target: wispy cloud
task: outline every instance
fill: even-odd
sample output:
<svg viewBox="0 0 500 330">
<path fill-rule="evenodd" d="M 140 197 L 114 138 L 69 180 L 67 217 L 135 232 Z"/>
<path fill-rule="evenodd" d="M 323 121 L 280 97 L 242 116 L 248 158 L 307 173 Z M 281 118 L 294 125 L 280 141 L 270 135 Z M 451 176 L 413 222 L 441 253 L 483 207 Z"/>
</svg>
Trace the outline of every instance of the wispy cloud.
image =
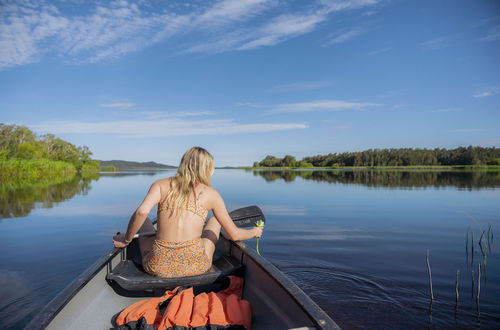
<svg viewBox="0 0 500 330">
<path fill-rule="evenodd" d="M 110 103 L 108 104 L 100 104 L 101 107 L 120 108 L 131 108 L 136 106 L 136 104 L 132 103 Z"/>
<path fill-rule="evenodd" d="M 237 123 L 231 119 L 193 120 L 188 120 L 177 118 L 169 119 L 127 120 L 95 122 L 75 121 L 49 121 L 36 124 L 26 125 L 38 132 L 50 132 L 54 134 L 108 134 L 126 137 L 154 137 L 177 136 L 200 135 L 224 135 L 231 134 L 254 133 L 300 129 L 304 129 L 309 126 L 304 123 L 255 123 L 247 124 Z"/>
<path fill-rule="evenodd" d="M 324 88 L 329 86 L 332 84 L 331 81 L 313 81 L 309 82 L 301 82 L 286 84 L 278 85 L 272 88 L 271 91 L 278 92 L 294 92 L 299 91 L 314 90 Z"/>
<path fill-rule="evenodd" d="M 217 112 L 205 111 L 194 111 L 172 112 L 154 112 L 150 111 L 148 112 L 141 112 L 139 113 L 147 117 L 145 118 L 152 119 L 166 118 L 179 117 L 193 117 L 200 116 L 215 115 L 216 113 Z"/>
<path fill-rule="evenodd" d="M 350 110 L 361 110 L 368 107 L 378 106 L 382 105 L 380 104 L 367 102 L 354 102 L 339 100 L 320 100 L 316 101 L 307 102 L 299 103 L 293 103 L 281 104 L 272 106 L 270 113 L 301 112 L 333 111 Z"/>
<path fill-rule="evenodd" d="M 441 37 L 439 38 L 432 39 L 421 43 L 421 47 L 428 50 L 434 50 L 441 49 L 445 48 L 449 46 L 449 39 L 446 37 Z"/>
<path fill-rule="evenodd" d="M 433 110 L 435 112 L 455 112 L 460 111 L 459 109 L 455 108 L 441 108 Z"/>
<path fill-rule="evenodd" d="M 448 132 L 467 133 L 468 132 L 477 132 L 482 131 L 485 129 L 477 128 L 464 128 L 462 129 L 458 129 L 448 130 Z"/>
<path fill-rule="evenodd" d="M 373 55 L 387 52 L 393 49 L 391 48 L 393 47 L 386 47 L 388 48 L 384 48 L 376 50 L 369 52 L 368 53 L 369 55 Z"/>
<path fill-rule="evenodd" d="M 493 139 L 478 141 L 478 145 L 498 146 L 500 146 L 500 138 L 495 138 Z"/>
<path fill-rule="evenodd" d="M 486 30 L 482 32 L 483 36 L 477 40 L 484 42 L 489 42 L 493 41 L 500 40 L 500 15 L 490 17 L 481 19 L 477 22 L 471 25 L 474 28 L 484 28 Z"/>
<path fill-rule="evenodd" d="M 479 91 L 476 91 L 472 96 L 472 97 L 477 98 L 482 98 L 498 94 L 500 94 L 500 87 L 490 87 Z"/>
<path fill-rule="evenodd" d="M 486 35 L 479 39 L 481 41 L 488 42 L 493 41 L 500 40 L 500 25 L 498 25 L 492 28 L 487 31 Z"/>
<path fill-rule="evenodd" d="M 281 15 L 277 17 L 270 22 L 261 27 L 258 31 L 257 35 L 252 37 L 249 41 L 245 42 L 236 49 L 239 50 L 247 50 L 257 48 L 263 46 L 268 46 L 276 44 L 286 40 L 292 37 L 304 34 L 310 32 L 315 29 L 318 24 L 326 19 L 326 15 L 315 13 L 307 15 Z"/>
<path fill-rule="evenodd" d="M 355 28 L 350 30 L 341 32 L 334 35 L 330 36 L 324 44 L 325 46 L 342 43 L 352 39 L 357 36 L 365 32 L 365 30 L 361 28 Z"/>
<path fill-rule="evenodd" d="M 278 0 L 220 0 L 187 7 L 180 11 L 176 6 L 161 5 L 153 2 L 143 1 L 138 3 L 121 0 L 106 2 L 99 2 L 89 9 L 85 7 L 85 14 L 77 15 L 65 13 L 60 3 L 44 1 L 27 0 L 20 2 L 3 2 L 0 17 L 0 70 L 39 61 L 45 55 L 50 54 L 55 55 L 70 63 L 92 63 L 113 60 L 157 43 L 182 36 L 185 43 L 175 42 L 172 51 L 189 52 L 203 52 L 214 53 L 235 50 L 243 51 L 276 44 L 315 30 L 334 13 L 358 8 L 369 7 L 377 4 L 380 0 L 323 0 L 306 3 L 293 10 L 289 8 L 287 13 L 282 13 Z"/>
<path fill-rule="evenodd" d="M 500 21 L 500 15 L 496 15 L 498 16 L 495 16 L 484 18 L 471 25 L 471 26 L 475 28 L 483 26 L 488 24 L 491 23 Z"/>
</svg>

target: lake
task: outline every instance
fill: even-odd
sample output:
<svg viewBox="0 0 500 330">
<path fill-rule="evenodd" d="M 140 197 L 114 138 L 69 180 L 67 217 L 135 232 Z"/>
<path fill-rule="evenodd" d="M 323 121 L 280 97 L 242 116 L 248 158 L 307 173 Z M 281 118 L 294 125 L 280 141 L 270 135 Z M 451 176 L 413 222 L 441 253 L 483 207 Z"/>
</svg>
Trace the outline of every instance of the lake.
<svg viewBox="0 0 500 330">
<path fill-rule="evenodd" d="M 228 210 L 255 204 L 262 208 L 267 218 L 266 228 L 260 243 L 260 253 L 291 278 L 342 327 L 348 329 L 392 328 L 467 327 L 500 328 L 500 261 L 497 240 L 500 223 L 500 171 L 418 170 L 338 170 L 288 171 L 216 169 L 212 184 L 225 199 Z M 102 173 L 99 178 L 73 181 L 46 187 L 29 187 L 13 190 L 0 190 L 0 249 L 0 323 L 3 329 L 21 329 L 37 311 L 98 258 L 112 248 L 111 236 L 118 231 L 125 231 L 129 218 L 155 180 L 173 175 L 175 171 Z M 428 250 L 432 272 L 434 301 L 430 304 L 426 256 Z M 477 297 L 478 270 L 481 266 L 481 287 L 479 301 Z M 455 295 L 457 270 L 459 298 L 457 305 Z"/>
</svg>

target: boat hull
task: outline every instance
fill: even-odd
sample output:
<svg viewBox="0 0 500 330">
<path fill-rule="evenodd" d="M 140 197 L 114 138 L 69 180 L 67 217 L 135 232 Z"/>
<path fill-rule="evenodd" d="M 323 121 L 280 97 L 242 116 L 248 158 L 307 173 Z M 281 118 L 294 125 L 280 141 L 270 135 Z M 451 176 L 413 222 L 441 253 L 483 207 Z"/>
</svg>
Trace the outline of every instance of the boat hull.
<svg viewBox="0 0 500 330">
<path fill-rule="evenodd" d="M 217 254 L 231 257 L 240 261 L 243 266 L 245 283 L 243 297 L 252 304 L 252 329 L 339 329 L 338 325 L 294 283 L 266 259 L 257 254 L 243 242 L 235 242 L 227 240 L 221 236 L 216 249 Z M 76 279 L 57 296 L 27 325 L 25 329 L 112 329 L 114 319 L 119 312 L 131 304 L 146 297 L 158 295 L 162 293 L 153 291 L 137 292 L 120 292 L 107 278 L 123 259 L 127 258 L 125 250 L 114 248 L 98 260 Z"/>
</svg>

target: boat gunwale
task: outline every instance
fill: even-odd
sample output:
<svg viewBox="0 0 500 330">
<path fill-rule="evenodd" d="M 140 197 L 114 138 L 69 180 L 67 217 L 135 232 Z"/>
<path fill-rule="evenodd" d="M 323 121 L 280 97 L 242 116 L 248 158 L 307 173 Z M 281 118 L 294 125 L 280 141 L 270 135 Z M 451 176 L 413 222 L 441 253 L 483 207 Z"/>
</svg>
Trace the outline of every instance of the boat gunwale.
<svg viewBox="0 0 500 330">
<path fill-rule="evenodd" d="M 273 264 L 265 258 L 258 254 L 244 242 L 240 241 L 232 241 L 228 240 L 229 243 L 236 246 L 242 250 L 244 255 L 254 260 L 262 269 L 268 273 L 270 277 L 274 279 L 304 311 L 316 324 L 314 325 L 319 329 L 341 329 L 331 317 L 315 302 L 294 282 L 284 273 Z"/>
<path fill-rule="evenodd" d="M 114 247 L 104 255 L 100 257 L 91 265 L 87 268 L 76 278 L 72 281 L 50 301 L 45 306 L 24 328 L 25 330 L 38 329 L 45 329 L 58 314 L 71 300 L 75 296 L 105 267 L 116 257 L 121 253 L 125 253 L 123 249 Z"/>
<path fill-rule="evenodd" d="M 332 318 L 323 310 L 296 284 L 274 265 L 270 261 L 259 255 L 245 243 L 241 241 L 232 241 L 221 235 L 224 240 L 242 250 L 242 261 L 245 256 L 250 258 L 273 279 L 293 299 L 315 324 L 318 329 L 341 329 Z M 26 329 L 45 329 L 58 314 L 69 302 L 75 296 L 105 267 L 116 257 L 121 253 L 125 253 L 124 249 L 114 247 L 107 253 L 99 258 L 58 294 L 23 328 Z"/>
</svg>

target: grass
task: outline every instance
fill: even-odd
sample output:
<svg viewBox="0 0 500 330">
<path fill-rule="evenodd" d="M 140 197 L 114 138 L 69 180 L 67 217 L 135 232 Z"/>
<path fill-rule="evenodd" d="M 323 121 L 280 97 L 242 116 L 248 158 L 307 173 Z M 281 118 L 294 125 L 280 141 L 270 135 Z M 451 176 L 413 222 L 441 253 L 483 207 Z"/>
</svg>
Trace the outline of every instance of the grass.
<svg viewBox="0 0 500 330">
<path fill-rule="evenodd" d="M 1 189 L 9 189 L 32 185 L 38 185 L 43 186 L 54 183 L 67 181 L 73 178 L 77 173 L 76 168 L 70 163 L 59 161 L 52 161 L 43 159 L 41 160 L 0 160 L 0 173 Z"/>
</svg>

